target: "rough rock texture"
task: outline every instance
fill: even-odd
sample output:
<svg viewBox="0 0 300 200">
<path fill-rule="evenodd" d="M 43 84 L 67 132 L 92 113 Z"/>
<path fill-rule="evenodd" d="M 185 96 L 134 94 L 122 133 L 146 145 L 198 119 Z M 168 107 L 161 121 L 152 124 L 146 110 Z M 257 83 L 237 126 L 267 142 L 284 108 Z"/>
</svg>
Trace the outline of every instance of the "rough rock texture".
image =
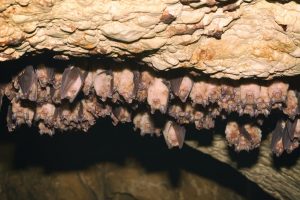
<svg viewBox="0 0 300 200">
<path fill-rule="evenodd" d="M 182 178 L 178 187 L 174 187 L 170 181 L 166 172 L 161 172 L 149 173 L 141 167 L 132 164 L 120 166 L 108 163 L 106 164 L 100 164 L 89 169 L 84 170 L 67 172 L 57 172 L 50 175 L 45 174 L 39 169 L 35 168 L 24 170 L 17 172 L 9 172 L 4 174 L 0 174 L 1 179 L 0 184 L 0 196 L 2 200 L 33 199 L 59 199 L 98 200 L 106 199 L 119 200 L 141 200 L 162 199 L 171 200 L 176 199 L 180 200 L 189 199 L 210 198 L 219 199 L 236 199 L 243 200 L 243 197 L 224 187 L 218 186 L 212 181 L 184 171 L 181 172 Z"/>
<path fill-rule="evenodd" d="M 234 79 L 249 77 L 271 78 L 275 76 L 287 76 L 300 74 L 300 26 L 297 22 L 300 15 L 300 5 L 293 1 L 287 3 L 269 2 L 264 0 L 246 1 L 199 1 L 157 0 L 146 1 L 142 0 L 101 1 L 91 0 L 45 0 L 41 1 L 29 0 L 0 0 L 0 61 L 18 58 L 28 52 L 37 53 L 47 50 L 55 51 L 59 54 L 76 56 L 101 55 L 117 58 L 128 57 L 133 57 L 159 70 L 164 70 L 181 67 L 192 67 L 200 70 L 214 77 L 228 77 Z M 57 58 L 67 59 L 67 57 L 58 55 Z"/>
<path fill-rule="evenodd" d="M 228 145 L 220 135 L 214 135 L 212 140 L 212 144 L 208 146 L 199 145 L 198 141 L 187 141 L 186 144 L 200 151 L 208 154 L 216 159 L 228 164 L 243 174 L 248 178 L 256 183 L 264 190 L 269 193 L 276 198 L 281 199 L 300 199 L 300 188 L 299 190 L 300 179 L 299 175 L 300 171 L 300 167 L 299 150 L 292 155 L 290 155 L 284 159 L 278 159 L 274 158 L 270 149 L 271 143 L 271 139 L 270 134 L 267 139 L 263 141 L 259 150 L 255 156 L 255 158 L 249 165 L 244 163 L 249 163 L 250 154 L 238 155 L 233 156 L 232 152 L 228 149 Z M 243 161 L 239 161 L 238 157 L 244 157 Z"/>
<path fill-rule="evenodd" d="M 53 58 L 61 60 L 71 60 L 77 56 L 97 56 L 110 57 L 118 61 L 133 58 L 138 62 L 143 63 L 156 69 L 164 71 L 175 68 L 193 68 L 216 78 L 228 78 L 233 79 L 250 78 L 269 79 L 279 76 L 300 75 L 300 24 L 298 23 L 300 15 L 300 5 L 296 2 L 271 2 L 262 0 L 246 1 L 220 1 L 209 0 L 205 1 L 189 0 L 116 1 L 50 0 L 1 0 L 0 5 L 0 62 L 17 59 L 26 54 L 38 54 L 48 50 L 55 54 Z M 46 87 L 42 77 L 51 72 L 42 70 L 36 78 L 32 68 L 27 68 L 15 83 L 6 88 L 6 95 L 12 103 L 8 110 L 8 125 L 11 130 L 22 123 L 30 126 L 33 120 L 40 120 L 39 128 L 50 135 L 57 124 L 51 124 L 53 117 L 58 118 L 52 104 L 34 105 L 40 115 L 34 115 L 32 104 L 22 100 L 36 101 L 39 97 L 44 104 L 50 96 L 54 104 L 59 104 L 62 99 L 67 99 L 71 104 L 81 88 L 88 97 L 91 79 L 81 76 L 78 68 L 69 67 L 63 74 L 64 68 L 57 66 L 62 71 L 55 78 L 52 89 Z M 263 144 L 257 163 L 248 169 L 239 170 L 277 198 L 290 198 L 299 197 L 299 175 L 297 165 L 277 170 L 272 166 L 269 145 Z M 250 84 L 239 87 L 240 105 L 244 106 L 242 111 L 252 115 L 254 108 L 270 111 L 265 102 L 272 104 L 293 120 L 297 112 L 297 91 L 288 90 L 283 86 L 261 87 L 261 99 L 257 94 L 259 86 Z M 108 112 L 114 124 L 130 121 L 131 117 L 126 107 L 120 107 L 110 110 L 100 106 L 102 109 L 94 109 L 98 101 L 84 102 L 73 107 L 67 104 L 60 108 L 58 125 L 67 124 L 66 130 L 82 122 L 79 128 L 85 130 L 95 123 L 94 117 L 84 107 L 96 111 L 97 117 L 104 116 Z M 114 72 L 110 74 L 100 70 L 95 72 L 96 76 L 95 82 L 106 82 L 105 87 L 96 87 L 95 93 L 101 97 L 103 101 L 110 98 L 114 104 L 122 96 L 126 105 L 132 102 L 132 95 L 135 90 L 134 84 L 134 73 L 127 71 L 123 73 Z M 298 146 L 299 130 L 298 120 L 279 123 L 273 135 L 272 150 L 277 155 L 291 151 Z M 141 87 L 147 87 L 147 89 L 141 90 L 138 97 L 149 104 L 152 112 L 157 109 L 162 113 L 167 112 L 168 92 L 169 88 L 162 78 L 156 77 L 149 88 L 146 76 Z M 255 148 L 263 136 L 258 128 L 248 124 L 242 126 L 238 125 L 232 126 L 228 125 L 226 136 L 237 151 Z M 163 131 L 169 146 L 182 146 L 185 131 L 169 121 Z M 220 159 L 234 166 L 223 142 L 216 135 L 215 146 L 199 148 Z M 153 127 L 148 115 L 139 115 L 138 119 L 133 119 L 142 135 L 149 131 L 156 134 L 160 131 Z M 191 90 L 190 97 L 193 102 L 204 105 L 209 101 L 215 104 L 214 93 L 205 93 L 208 100 L 195 92 L 204 87 L 202 82 L 194 85 L 195 90 Z M 172 87 L 175 95 L 184 103 L 191 86 L 189 79 L 181 80 L 179 86 Z M 195 123 L 196 126 L 210 128 L 214 126 L 213 118 L 203 118 L 204 123 Z M 118 94 L 115 95 L 102 88 L 111 88 L 112 75 L 120 78 L 113 83 Z M 186 116 L 175 116 L 179 113 L 174 106 L 174 116 L 183 124 Z M 38 78 L 43 89 L 43 94 L 37 86 Z M 214 108 L 206 112 L 214 116 Z M 154 96 L 158 90 L 162 95 Z M 13 90 L 17 97 L 10 95 Z M 77 113 L 88 118 L 78 117 Z M 256 139 L 249 139 L 249 135 Z M 124 81 L 124 76 L 129 79 Z M 4 91 L 0 91 L 2 97 Z M 105 113 L 99 112 L 105 109 Z M 135 107 L 132 103 L 131 108 Z"/>
</svg>

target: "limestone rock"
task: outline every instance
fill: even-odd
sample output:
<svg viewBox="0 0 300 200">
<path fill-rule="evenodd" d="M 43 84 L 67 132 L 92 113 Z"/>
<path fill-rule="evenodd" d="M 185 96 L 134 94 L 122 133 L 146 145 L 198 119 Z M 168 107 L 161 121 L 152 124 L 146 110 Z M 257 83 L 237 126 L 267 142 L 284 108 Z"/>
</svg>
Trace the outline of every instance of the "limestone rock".
<svg viewBox="0 0 300 200">
<path fill-rule="evenodd" d="M 167 70 L 182 67 L 194 68 L 218 78 L 227 77 L 234 79 L 255 77 L 270 79 L 276 76 L 288 76 L 300 74 L 300 26 L 297 20 L 300 15 L 300 5 L 293 1 L 283 3 L 263 0 L 223 2 L 222 4 L 217 1 L 200 1 L 156 0 L 146 1 L 138 0 L 116 1 L 48 0 L 40 1 L 30 0 L 22 1 L 7 0 L 1 1 L 0 12 L 0 61 L 16 59 L 28 53 L 41 53 L 46 49 L 60 54 L 72 56 L 81 56 L 100 55 L 116 58 L 134 57 L 141 62 L 160 70 Z"/>
</svg>

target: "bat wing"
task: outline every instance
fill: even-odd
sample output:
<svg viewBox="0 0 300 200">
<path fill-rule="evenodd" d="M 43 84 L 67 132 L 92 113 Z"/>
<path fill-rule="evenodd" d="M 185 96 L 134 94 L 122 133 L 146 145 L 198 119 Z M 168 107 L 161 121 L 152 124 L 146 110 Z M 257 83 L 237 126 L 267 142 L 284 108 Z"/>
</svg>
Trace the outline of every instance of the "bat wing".
<svg viewBox="0 0 300 200">
<path fill-rule="evenodd" d="M 34 82 L 36 77 L 35 78 L 35 73 L 33 68 L 34 67 L 30 65 L 28 66 L 27 66 L 22 74 L 22 75 L 19 76 L 18 79 L 19 84 L 24 95 L 28 95 L 30 91 L 31 87 L 32 86 Z"/>
<path fill-rule="evenodd" d="M 247 140 L 251 142 L 252 140 L 251 136 L 248 132 L 243 125 L 241 126 L 239 126 L 239 128 L 240 134 L 244 136 Z"/>
<path fill-rule="evenodd" d="M 275 148 L 277 143 L 282 137 L 283 133 L 283 129 L 281 124 L 282 122 L 280 119 L 277 123 L 275 128 L 273 132 L 272 131 L 272 135 L 271 146 L 273 151 L 277 150 Z"/>
<path fill-rule="evenodd" d="M 75 67 L 69 67 L 65 69 L 62 76 L 61 94 L 61 98 L 63 99 L 67 97 L 69 91 L 76 82 L 78 79 L 78 78 L 82 79 L 81 73 L 79 69 Z M 77 95 L 78 91 L 77 92 L 73 95 Z M 71 97 L 71 99 L 74 99 L 74 97 Z M 81 87 L 77 88 L 80 89 L 80 88 Z"/>
<path fill-rule="evenodd" d="M 283 144 L 283 148 L 286 150 L 288 150 L 292 143 L 290 137 L 287 125 L 286 125 L 284 129 L 283 130 L 283 134 L 282 138 Z"/>
</svg>

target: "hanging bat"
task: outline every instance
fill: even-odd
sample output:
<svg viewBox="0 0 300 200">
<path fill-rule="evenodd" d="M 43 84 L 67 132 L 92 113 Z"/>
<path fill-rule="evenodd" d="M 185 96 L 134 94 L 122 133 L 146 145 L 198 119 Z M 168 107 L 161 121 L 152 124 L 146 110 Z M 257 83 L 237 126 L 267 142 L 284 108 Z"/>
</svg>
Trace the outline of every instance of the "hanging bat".
<svg viewBox="0 0 300 200">
<path fill-rule="evenodd" d="M 126 102 L 131 103 L 133 102 L 131 101 L 135 98 L 137 85 L 136 85 L 139 75 L 137 71 L 133 71 L 129 69 L 125 68 L 124 69 L 118 70 L 114 72 L 113 73 L 113 85 L 114 91 L 120 95 Z"/>
<path fill-rule="evenodd" d="M 5 90 L 4 92 L 5 89 L 3 85 L 0 85 L 0 112 L 1 110 L 3 97 L 5 94 Z"/>
<path fill-rule="evenodd" d="M 246 129 L 244 125 L 240 125 L 239 127 L 239 131 L 241 135 L 245 137 L 247 141 L 248 140 L 250 142 L 252 142 L 252 138 L 248 131 Z"/>
<path fill-rule="evenodd" d="M 124 106 L 120 106 L 115 108 L 112 110 L 112 116 L 111 116 L 113 120 L 113 124 L 115 127 L 118 123 L 119 122 L 123 123 L 127 122 L 131 122 L 131 114 L 129 110 L 125 107 Z"/>
<path fill-rule="evenodd" d="M 177 147 L 182 148 L 185 136 L 186 131 L 184 127 L 179 125 L 172 121 L 168 121 L 165 125 L 163 132 L 163 133 L 166 143 L 169 149 L 170 148 Z"/>
<path fill-rule="evenodd" d="M 27 99 L 31 101 L 36 101 L 37 99 L 37 95 L 38 85 L 37 78 L 36 74 L 32 65 L 30 65 L 26 67 L 23 72 L 18 78 L 18 82 L 20 86 L 22 95 L 21 96 L 22 99 Z"/>
<path fill-rule="evenodd" d="M 53 83 L 54 75 L 54 68 L 47 67 L 43 64 L 41 64 L 37 66 L 36 73 L 39 83 L 42 88 L 46 87 L 48 84 L 52 84 Z"/>
<path fill-rule="evenodd" d="M 277 123 L 275 128 L 272 134 L 272 138 L 271 143 L 272 152 L 277 156 L 279 156 L 283 153 L 284 149 L 283 145 L 283 141 L 282 137 L 283 137 L 284 122 L 281 120 L 280 119 Z"/>
<path fill-rule="evenodd" d="M 112 97 L 113 83 L 113 79 L 111 71 L 103 70 L 104 69 L 99 69 L 95 72 L 95 76 L 93 84 L 95 91 L 96 95 L 99 96 L 102 101 L 106 101 L 107 99 Z"/>
<path fill-rule="evenodd" d="M 148 89 L 147 94 L 147 101 L 151 108 L 151 113 L 154 113 L 156 109 L 157 110 L 160 110 L 161 113 L 166 113 L 168 105 L 169 99 L 169 94 L 170 92 L 168 86 L 166 85 L 164 80 L 160 78 L 154 78 L 154 79 Z"/>
<path fill-rule="evenodd" d="M 62 77 L 61 92 L 61 100 L 64 99 L 68 99 L 70 103 L 72 103 L 78 94 L 81 89 L 83 85 L 83 77 L 79 68 L 72 66 L 70 66 L 64 70 Z"/>
<path fill-rule="evenodd" d="M 138 101 L 141 102 L 145 101 L 147 98 L 147 91 L 151 84 L 151 83 L 154 79 L 153 75 L 148 71 L 142 71 L 139 75 L 138 79 L 139 77 L 137 88 L 136 96 Z"/>
<path fill-rule="evenodd" d="M 155 126 L 155 121 L 154 123 L 153 117 L 150 113 L 146 112 L 142 112 L 144 113 L 138 113 L 133 119 L 134 126 L 134 130 L 140 129 L 140 133 L 142 137 L 143 136 L 147 134 L 153 135 L 154 133 L 156 136 L 160 136 L 160 132 L 161 132 L 160 128 Z"/>
<path fill-rule="evenodd" d="M 193 86 L 193 81 L 190 77 L 186 76 L 182 77 L 181 77 L 173 79 L 169 82 L 171 82 L 171 89 L 174 94 L 183 102 L 186 102 L 187 99 Z"/>
</svg>

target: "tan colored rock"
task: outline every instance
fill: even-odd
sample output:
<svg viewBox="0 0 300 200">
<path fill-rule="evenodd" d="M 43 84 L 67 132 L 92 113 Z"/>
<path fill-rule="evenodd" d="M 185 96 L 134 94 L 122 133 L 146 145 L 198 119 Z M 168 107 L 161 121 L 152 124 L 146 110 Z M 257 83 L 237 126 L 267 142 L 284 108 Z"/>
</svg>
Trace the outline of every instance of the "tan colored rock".
<svg viewBox="0 0 300 200">
<path fill-rule="evenodd" d="M 288 76 L 300 74 L 300 25 L 296 21 L 300 14 L 300 5 L 292 1 L 287 3 L 269 2 L 264 0 L 246 1 L 237 1 L 223 6 L 216 1 L 198 1 L 158 0 L 144 1 L 140 0 L 118 1 L 100 1 L 46 0 L 42 1 L 28 0 L 22 1 L 6 0 L 1 2 L 0 9 L 0 61 L 21 58 L 26 52 L 40 53 L 45 49 L 62 54 L 76 56 L 101 55 L 114 58 L 122 56 L 133 57 L 139 54 L 140 61 L 160 70 L 167 70 L 180 67 L 191 67 L 218 78 L 225 77 L 236 79 L 250 77 L 270 78 L 283 75 Z"/>
</svg>

